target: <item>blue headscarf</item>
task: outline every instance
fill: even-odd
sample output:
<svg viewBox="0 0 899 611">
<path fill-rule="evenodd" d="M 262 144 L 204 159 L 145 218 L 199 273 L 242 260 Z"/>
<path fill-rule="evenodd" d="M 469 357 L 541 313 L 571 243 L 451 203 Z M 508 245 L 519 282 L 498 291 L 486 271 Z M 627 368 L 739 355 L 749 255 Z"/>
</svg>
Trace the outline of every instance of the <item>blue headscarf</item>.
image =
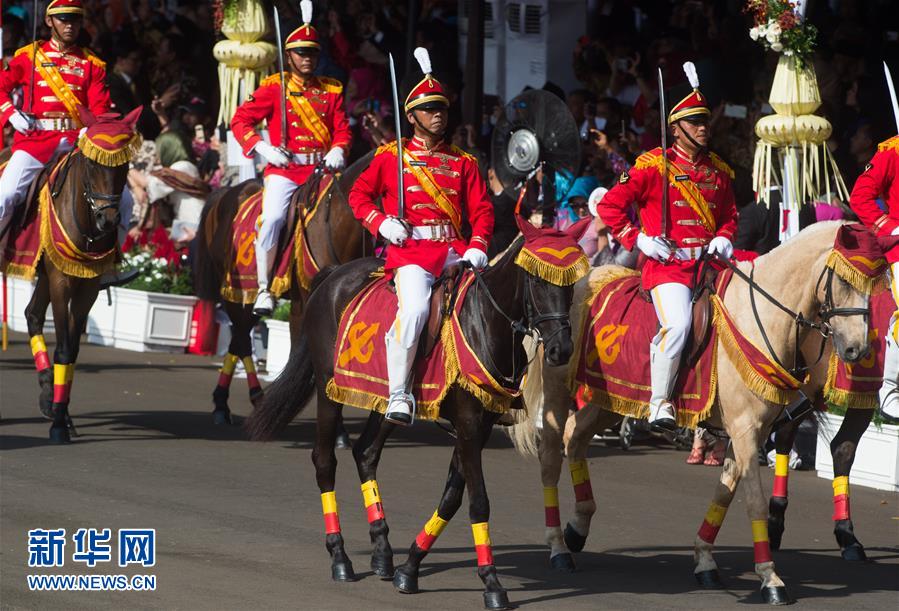
<svg viewBox="0 0 899 611">
<path fill-rule="evenodd" d="M 558 209 L 558 213 L 561 218 L 566 213 L 570 222 L 575 222 L 580 218 L 571 206 L 570 199 L 577 197 L 581 197 L 587 200 L 594 189 L 599 186 L 599 182 L 597 178 L 593 176 L 582 176 L 575 179 L 566 193 L 561 199 L 562 202 Z"/>
</svg>

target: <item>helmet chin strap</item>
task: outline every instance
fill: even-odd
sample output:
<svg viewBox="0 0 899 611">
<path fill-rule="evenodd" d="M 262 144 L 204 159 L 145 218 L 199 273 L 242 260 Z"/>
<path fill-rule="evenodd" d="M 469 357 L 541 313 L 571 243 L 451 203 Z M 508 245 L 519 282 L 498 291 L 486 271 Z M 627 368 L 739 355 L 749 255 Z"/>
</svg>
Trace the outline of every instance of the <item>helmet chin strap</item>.
<svg viewBox="0 0 899 611">
<path fill-rule="evenodd" d="M 707 147 L 699 144 L 694 138 L 690 136 L 688 132 L 680 125 L 681 121 L 680 120 L 676 122 L 680 128 L 680 133 L 696 148 L 698 153 L 703 153 L 707 151 Z"/>
<path fill-rule="evenodd" d="M 415 124 L 423 131 L 428 134 L 431 138 L 436 139 L 441 139 L 445 132 L 437 133 L 424 126 L 419 119 L 414 109 L 412 113 Z"/>
</svg>

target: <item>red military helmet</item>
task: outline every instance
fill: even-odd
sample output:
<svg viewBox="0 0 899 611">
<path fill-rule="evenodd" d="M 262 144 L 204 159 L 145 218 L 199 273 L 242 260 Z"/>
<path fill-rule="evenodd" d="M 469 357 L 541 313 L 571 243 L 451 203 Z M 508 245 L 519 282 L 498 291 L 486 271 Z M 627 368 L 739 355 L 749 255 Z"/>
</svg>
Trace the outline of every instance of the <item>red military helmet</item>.
<svg viewBox="0 0 899 611">
<path fill-rule="evenodd" d="M 408 112 L 414 109 L 422 109 L 445 108 L 449 106 L 449 101 L 440 82 L 433 76 L 430 58 L 428 52 L 425 48 L 419 47 L 414 50 L 414 54 L 425 77 L 410 91 L 405 101 L 405 111 Z"/>
<path fill-rule="evenodd" d="M 46 16 L 55 16 L 59 18 L 69 15 L 84 15 L 84 8 L 81 0 L 52 0 L 48 5 L 46 11 Z"/>
<path fill-rule="evenodd" d="M 313 12 L 313 6 L 311 0 L 301 0 L 300 5 L 303 24 L 288 35 L 285 44 L 285 50 L 295 50 L 300 53 L 307 52 L 313 52 L 321 50 L 317 31 L 311 24 Z"/>
<path fill-rule="evenodd" d="M 703 95 L 699 90 L 699 79 L 693 62 L 686 62 L 683 67 L 691 87 L 692 91 L 679 102 L 672 107 L 668 117 L 668 123 L 671 124 L 679 120 L 698 115 L 710 115 L 710 110 Z"/>
</svg>

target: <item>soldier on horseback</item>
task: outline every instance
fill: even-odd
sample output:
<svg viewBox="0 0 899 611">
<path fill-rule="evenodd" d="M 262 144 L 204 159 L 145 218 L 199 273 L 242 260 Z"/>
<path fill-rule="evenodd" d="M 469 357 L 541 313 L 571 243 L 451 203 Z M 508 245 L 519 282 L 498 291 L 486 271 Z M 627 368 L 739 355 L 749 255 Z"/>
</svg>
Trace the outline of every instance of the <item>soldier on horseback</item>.
<svg viewBox="0 0 899 611">
<path fill-rule="evenodd" d="M 257 153 L 268 163 L 264 173 L 263 209 L 255 245 L 259 291 L 254 306 L 254 314 L 270 315 L 274 307 L 274 300 L 269 289 L 271 269 L 275 262 L 278 239 L 286 219 L 292 195 L 310 176 L 321 161 L 331 171 L 343 169 L 351 143 L 351 133 L 344 109 L 343 86 L 338 80 L 313 75 L 318 64 L 320 49 L 317 30 L 310 24 L 312 17 L 312 3 L 308 0 L 302 0 L 301 11 L 304 23 L 287 37 L 284 45 L 288 68 L 287 73 L 269 76 L 251 96 L 236 111 L 230 127 L 247 157 Z M 263 120 L 267 121 L 271 143 L 282 143 L 278 147 L 264 141 L 254 128 Z M 281 88 L 282 77 L 286 85 L 286 93 Z M 286 111 L 286 121 L 282 116 L 282 108 Z"/>
<path fill-rule="evenodd" d="M 397 143 L 392 143 L 379 148 L 369 167 L 362 173 L 350 192 L 349 201 L 355 215 L 372 234 L 380 234 L 390 243 L 384 268 L 393 274 L 399 306 L 396 319 L 385 336 L 390 396 L 385 417 L 391 422 L 408 426 L 413 421 L 414 399 L 407 387 L 421 332 L 427 322 L 432 285 L 446 268 L 464 261 L 480 270 L 489 263 L 486 253 L 493 229 L 494 215 L 476 159 L 458 148 L 444 143 L 449 102 L 440 83 L 431 73 L 430 57 L 425 49 L 417 48 L 414 53 L 425 76 L 408 94 L 404 106 L 407 120 L 413 127 L 414 137 L 402 141 L 402 164 L 405 213 L 398 209 L 398 178 Z M 460 233 L 463 210 L 471 227 L 471 237 L 467 242 Z M 379 197 L 384 211 L 374 204 Z"/>
<path fill-rule="evenodd" d="M 89 50 L 76 45 L 83 23 L 84 8 L 81 0 L 52 0 L 46 8 L 45 22 L 51 33 L 50 41 L 36 41 L 18 50 L 6 70 L 0 71 L 0 124 L 10 123 L 16 131 L 8 164 L 0 177 L 0 242 L 6 232 L 16 207 L 23 203 L 32 182 L 51 159 L 58 154 L 68 152 L 76 145 L 82 125 L 77 107 L 83 106 L 97 116 L 110 112 L 110 98 L 106 83 L 105 63 Z M 130 219 L 133 201 L 126 187 L 119 203 L 120 222 L 126 229 Z M 27 113 L 14 107 L 11 97 L 13 90 L 21 86 L 24 91 L 24 107 L 31 111 Z M 104 284 L 119 282 L 104 278 Z M 130 280 L 133 274 L 122 277 Z"/>
<path fill-rule="evenodd" d="M 671 401 L 680 359 L 692 326 L 692 295 L 698 263 L 704 252 L 730 258 L 733 251 L 732 241 L 736 226 L 736 209 L 731 183 L 734 173 L 722 160 L 708 150 L 710 110 L 698 88 L 699 84 L 693 63 L 683 65 L 693 90 L 672 108 L 666 120 L 674 137 L 674 144 L 664 154 L 661 147 L 640 156 L 634 168 L 622 174 L 618 183 L 604 197 L 597 207 L 599 215 L 618 241 L 629 250 L 636 245 L 647 259 L 642 269 L 642 287 L 650 293 L 661 327 L 650 343 L 651 383 L 649 423 L 664 429 L 675 429 L 677 413 Z M 643 229 L 639 229 L 631 223 L 627 213 L 631 205 L 636 205 Z M 670 201 L 670 209 L 663 210 L 664 204 Z"/>
</svg>

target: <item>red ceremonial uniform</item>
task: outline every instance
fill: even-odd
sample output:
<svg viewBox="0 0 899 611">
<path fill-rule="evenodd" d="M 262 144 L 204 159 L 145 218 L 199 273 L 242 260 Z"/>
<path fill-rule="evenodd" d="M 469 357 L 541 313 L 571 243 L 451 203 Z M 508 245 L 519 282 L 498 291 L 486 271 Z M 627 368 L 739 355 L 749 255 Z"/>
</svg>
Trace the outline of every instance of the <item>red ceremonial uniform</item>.
<svg viewBox="0 0 899 611">
<path fill-rule="evenodd" d="M 473 157 L 457 148 L 442 143 L 430 152 L 419 138 L 404 139 L 404 150 L 413 160 L 412 165 L 406 163 L 404 169 L 405 221 L 413 227 L 436 226 L 435 231 L 442 225 L 453 225 L 452 217 L 460 218 L 464 212 L 472 231 L 468 244 L 460 235 L 452 240 L 407 240 L 402 247 L 389 246 L 385 269 L 393 269 L 406 265 L 418 265 L 435 276 L 440 276 L 450 245 L 461 257 L 469 247 L 486 251 L 493 232 L 494 220 L 493 208 L 487 196 L 485 182 Z M 348 200 L 354 214 L 372 234 L 377 235 L 379 227 L 388 217 L 397 215 L 397 165 L 395 144 L 380 147 L 368 168 L 361 174 L 352 187 Z M 425 168 L 455 211 L 451 216 L 428 192 L 430 185 L 423 183 L 415 173 Z M 374 203 L 380 197 L 383 213 Z"/>
<path fill-rule="evenodd" d="M 850 206 L 862 222 L 878 236 L 890 236 L 899 225 L 899 179 L 899 135 L 894 137 L 878 145 L 878 150 L 856 182 L 850 196 Z M 899 262 L 899 246 L 886 253 L 887 261 L 891 264 Z M 887 206 L 885 213 L 876 202 L 877 198 L 882 198 Z"/>
<path fill-rule="evenodd" d="M 604 223 L 609 226 L 615 238 L 627 249 L 634 249 L 640 230 L 631 223 L 627 213 L 630 206 L 636 205 L 643 232 L 649 236 L 661 236 L 662 188 L 668 188 L 668 236 L 679 249 L 696 249 L 706 246 L 714 237 L 721 236 L 733 241 L 737 216 L 732 186 L 733 171 L 713 153 L 700 155 L 694 162 L 676 145 L 668 149 L 668 164 L 669 178 L 667 186 L 662 174 L 661 147 L 640 156 L 632 169 L 622 174 L 618 182 L 603 198 L 597 207 L 597 212 Z M 647 260 L 642 272 L 642 285 L 647 291 L 663 283 L 674 282 L 692 287 L 695 260 L 679 260 L 668 263 Z"/>
<path fill-rule="evenodd" d="M 24 93 L 23 110 L 30 109 L 37 119 L 47 123 L 28 136 L 15 132 L 12 151 L 23 150 L 42 163 L 48 163 L 62 138 L 66 138 L 73 146 L 82 125 L 76 109 L 78 104 L 84 106 L 95 115 L 109 112 L 111 104 L 105 81 L 106 76 L 105 63 L 86 48 L 75 47 L 69 52 L 62 52 L 55 41 L 39 42 L 37 69 L 34 81 L 34 100 L 31 104 L 32 44 L 18 49 L 8 67 L 0 72 L 0 124 L 6 124 L 15 110 L 10 95 L 15 88 L 22 86 Z M 55 120 L 63 129 L 54 129 L 51 123 Z"/>
<path fill-rule="evenodd" d="M 274 174 L 283 176 L 299 184 L 305 183 L 321 157 L 334 147 L 342 148 L 346 156 L 349 151 L 352 137 L 344 106 L 343 87 L 339 81 L 324 77 L 311 77 L 305 84 L 297 75 L 287 75 L 287 148 L 290 153 L 307 158 L 305 163 L 292 162 L 285 168 L 267 166 L 264 175 Z M 246 156 L 251 156 L 253 149 L 262 139 L 254 127 L 263 120 L 267 121 L 270 143 L 276 147 L 281 145 L 281 88 L 279 75 L 275 74 L 263 80 L 258 89 L 237 109 L 231 122 L 231 127 Z"/>
</svg>

